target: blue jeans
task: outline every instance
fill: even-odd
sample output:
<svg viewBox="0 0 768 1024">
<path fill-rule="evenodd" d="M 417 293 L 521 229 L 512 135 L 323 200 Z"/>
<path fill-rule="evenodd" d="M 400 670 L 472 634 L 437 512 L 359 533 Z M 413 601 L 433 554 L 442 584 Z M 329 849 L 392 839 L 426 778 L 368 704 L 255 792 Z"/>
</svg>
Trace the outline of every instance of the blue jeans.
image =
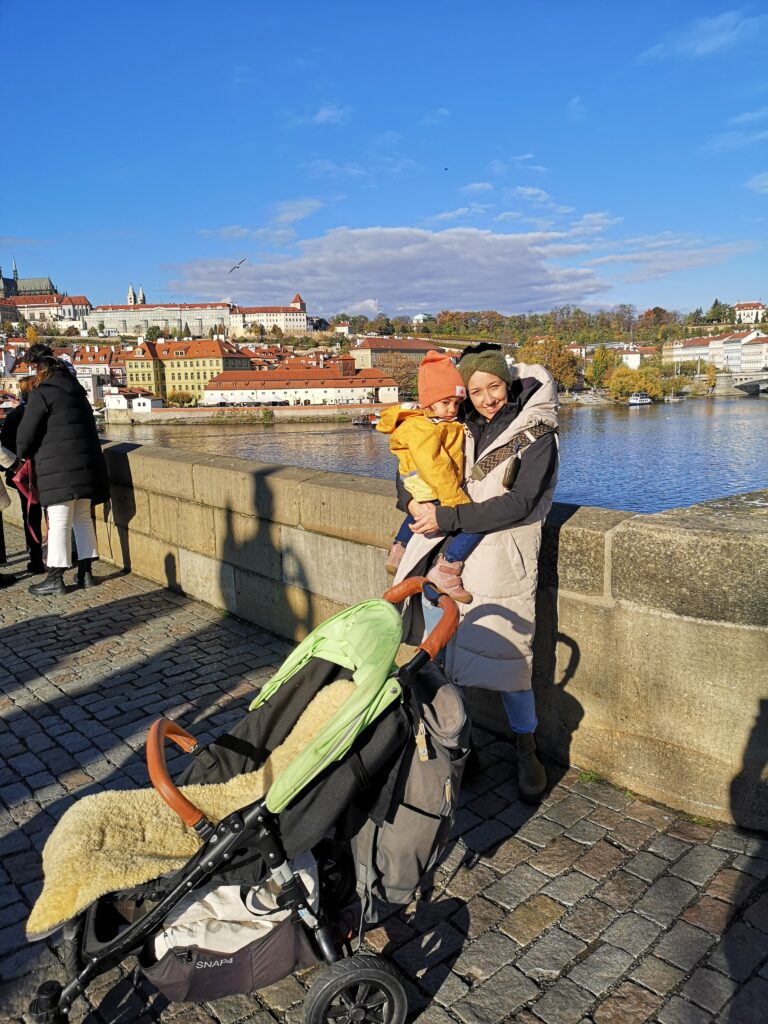
<svg viewBox="0 0 768 1024">
<path fill-rule="evenodd" d="M 443 548 L 442 553 L 445 559 L 450 562 L 465 561 L 482 539 L 483 534 L 461 532 L 453 536 Z M 413 534 L 410 528 L 415 521 L 411 514 L 407 515 L 396 536 L 394 541 L 407 545 Z"/>
<path fill-rule="evenodd" d="M 502 702 L 506 712 L 510 727 L 514 733 L 531 733 L 535 731 L 538 724 L 533 691 L 529 690 L 501 693 Z M 430 632 L 437 624 L 442 613 L 440 609 L 433 606 L 426 599 L 422 598 L 422 605 L 425 623 L 425 635 Z M 437 660 L 442 664 L 443 656 L 439 655 Z M 482 683 L 478 681 L 477 685 L 481 687 Z"/>
</svg>

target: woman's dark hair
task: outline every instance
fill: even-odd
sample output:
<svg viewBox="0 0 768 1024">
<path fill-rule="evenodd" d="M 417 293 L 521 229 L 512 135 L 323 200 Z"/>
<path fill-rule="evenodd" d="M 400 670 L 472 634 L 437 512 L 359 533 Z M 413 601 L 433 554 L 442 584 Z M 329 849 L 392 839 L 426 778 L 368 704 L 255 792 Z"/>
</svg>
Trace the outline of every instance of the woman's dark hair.
<svg viewBox="0 0 768 1024">
<path fill-rule="evenodd" d="M 466 356 L 476 355 L 486 351 L 502 351 L 501 347 L 499 344 L 488 342 L 481 342 L 476 344 L 467 346 L 461 353 L 460 359 L 462 359 Z"/>
<path fill-rule="evenodd" d="M 60 361 L 51 355 L 40 357 L 37 361 L 37 372 L 34 381 L 35 388 L 50 378 L 54 371 L 61 365 Z"/>
<path fill-rule="evenodd" d="M 38 364 L 45 359 L 53 356 L 53 352 L 49 345 L 41 343 L 37 343 L 30 346 L 23 357 L 25 362 L 32 365 Z"/>
</svg>

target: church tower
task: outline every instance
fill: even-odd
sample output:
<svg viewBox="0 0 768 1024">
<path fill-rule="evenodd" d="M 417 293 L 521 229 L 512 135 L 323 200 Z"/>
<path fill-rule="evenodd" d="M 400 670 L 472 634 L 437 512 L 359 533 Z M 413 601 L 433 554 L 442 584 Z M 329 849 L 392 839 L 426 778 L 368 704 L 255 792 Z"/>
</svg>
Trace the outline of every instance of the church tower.
<svg viewBox="0 0 768 1024">
<path fill-rule="evenodd" d="M 127 305 L 136 305 L 136 295 L 133 288 L 132 284 L 129 284 L 129 287 L 127 295 Z"/>
<path fill-rule="evenodd" d="M 13 257 L 13 277 L 14 281 L 18 283 L 19 277 L 15 257 Z"/>
<path fill-rule="evenodd" d="M 143 287 L 140 285 L 138 296 L 138 301 L 137 299 L 139 305 L 146 305 L 146 299 L 143 291 Z"/>
</svg>

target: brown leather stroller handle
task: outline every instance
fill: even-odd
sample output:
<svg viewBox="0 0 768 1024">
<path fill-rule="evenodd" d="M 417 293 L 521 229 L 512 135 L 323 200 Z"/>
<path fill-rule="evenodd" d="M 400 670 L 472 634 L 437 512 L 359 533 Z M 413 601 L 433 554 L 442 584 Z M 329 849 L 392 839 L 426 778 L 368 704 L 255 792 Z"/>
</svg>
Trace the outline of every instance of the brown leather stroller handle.
<svg viewBox="0 0 768 1024">
<path fill-rule="evenodd" d="M 188 800 L 173 783 L 167 771 L 164 744 L 166 738 L 171 740 L 186 752 L 190 752 L 199 745 L 192 735 L 172 721 L 166 718 L 160 718 L 152 724 L 147 738 L 146 752 L 148 772 L 153 785 L 159 794 L 168 805 L 184 822 L 189 828 L 196 828 L 204 819 L 204 813 Z"/>
<path fill-rule="evenodd" d="M 459 621 L 459 611 L 456 603 L 449 595 L 441 594 L 437 603 L 443 612 L 441 619 L 419 646 L 433 660 L 438 653 L 450 640 L 457 630 Z M 422 592 L 427 581 L 425 577 L 416 576 L 408 578 L 388 589 L 383 595 L 384 599 L 394 604 L 399 603 L 407 598 Z"/>
</svg>

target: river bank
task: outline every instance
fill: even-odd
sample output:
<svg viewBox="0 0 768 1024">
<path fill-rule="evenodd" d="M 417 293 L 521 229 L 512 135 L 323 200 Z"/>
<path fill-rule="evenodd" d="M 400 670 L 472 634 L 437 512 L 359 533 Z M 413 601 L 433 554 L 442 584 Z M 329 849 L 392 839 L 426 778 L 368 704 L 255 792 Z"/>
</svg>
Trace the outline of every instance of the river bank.
<svg viewBox="0 0 768 1024">
<path fill-rule="evenodd" d="M 560 419 L 561 462 L 556 498 L 562 502 L 640 512 L 654 512 L 763 488 L 768 482 L 768 460 L 762 440 L 768 430 L 768 400 L 721 399 L 635 407 L 625 405 L 574 403 L 562 407 Z M 267 463 L 393 480 L 395 467 L 386 435 L 326 417 L 322 422 L 280 419 L 270 426 L 220 416 L 201 421 L 106 424 L 103 432 L 109 439 L 183 449 L 217 455 L 248 458 Z M 238 414 L 257 410 L 226 410 Z M 336 408 L 326 410 L 332 417 Z"/>
<path fill-rule="evenodd" d="M 147 425 L 161 427 L 218 423 L 224 426 L 241 425 L 253 425 L 266 426 L 279 423 L 310 424 L 315 423 L 341 423 L 350 424 L 358 417 L 379 412 L 385 406 L 376 402 L 363 405 L 316 406 L 213 407 L 183 408 L 167 407 L 146 412 L 139 412 L 127 410 L 105 410 L 104 419 L 105 424 Z M 265 413 L 271 414 L 267 423 L 264 418 Z"/>
</svg>

